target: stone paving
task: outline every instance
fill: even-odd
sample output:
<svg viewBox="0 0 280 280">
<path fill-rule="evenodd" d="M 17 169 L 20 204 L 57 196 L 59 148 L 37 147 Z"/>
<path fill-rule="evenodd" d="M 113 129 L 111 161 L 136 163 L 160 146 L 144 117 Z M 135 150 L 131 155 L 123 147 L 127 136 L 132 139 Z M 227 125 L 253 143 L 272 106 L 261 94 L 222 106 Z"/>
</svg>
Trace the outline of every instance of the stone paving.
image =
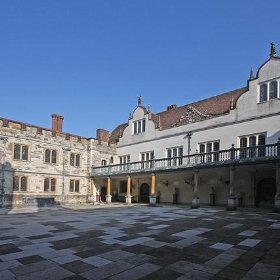
<svg viewBox="0 0 280 280">
<path fill-rule="evenodd" d="M 40 279 L 122 279 L 177 279 L 181 280 L 190 279 L 240 279 L 244 280 L 255 279 L 280 279 L 280 215 L 267 210 L 241 208 L 236 211 L 227 211 L 223 208 L 215 207 L 202 207 L 198 209 L 192 209 L 188 206 L 168 205 L 162 205 L 154 207 L 134 204 L 130 206 L 115 204 L 110 205 L 84 205 L 60 207 L 55 206 L 43 209 L 0 209 L 0 279 Z"/>
</svg>

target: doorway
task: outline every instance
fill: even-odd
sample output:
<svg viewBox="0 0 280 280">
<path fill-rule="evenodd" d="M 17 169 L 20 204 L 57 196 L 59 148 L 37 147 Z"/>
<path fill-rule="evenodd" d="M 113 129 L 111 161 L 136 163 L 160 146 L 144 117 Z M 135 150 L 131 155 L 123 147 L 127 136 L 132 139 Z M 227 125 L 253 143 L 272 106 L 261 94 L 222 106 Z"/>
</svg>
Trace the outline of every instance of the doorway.
<svg viewBox="0 0 280 280">
<path fill-rule="evenodd" d="M 101 186 L 101 200 L 102 202 L 106 202 L 107 188 L 103 186 L 102 188 Z"/>
<path fill-rule="evenodd" d="M 147 183 L 145 183 L 141 185 L 140 188 L 140 202 L 142 202 L 149 203 L 150 187 Z"/>
<path fill-rule="evenodd" d="M 274 203 L 274 198 L 276 194 L 276 180 L 272 178 L 265 178 L 260 181 L 257 186 L 256 199 L 256 206 L 263 207 L 269 207 L 267 208 L 273 207 Z"/>
</svg>

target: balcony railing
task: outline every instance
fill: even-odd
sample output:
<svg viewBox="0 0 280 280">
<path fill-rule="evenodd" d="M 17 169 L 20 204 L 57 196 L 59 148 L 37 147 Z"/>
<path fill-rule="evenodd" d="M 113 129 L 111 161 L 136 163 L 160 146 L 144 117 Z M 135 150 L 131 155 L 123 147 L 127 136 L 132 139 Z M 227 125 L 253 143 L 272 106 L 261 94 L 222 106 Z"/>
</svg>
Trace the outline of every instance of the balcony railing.
<svg viewBox="0 0 280 280">
<path fill-rule="evenodd" d="M 275 144 L 267 145 L 243 148 L 232 148 L 227 150 L 223 150 L 205 153 L 195 153 L 195 154 L 169 158 L 154 159 L 146 161 L 131 162 L 123 164 L 117 164 L 105 166 L 97 166 L 99 167 L 92 166 L 91 172 L 91 176 L 94 177 L 118 174 L 125 174 L 145 172 L 170 170 L 179 169 L 184 169 L 193 167 L 212 166 L 216 166 L 226 164 L 239 164 L 267 160 L 280 160 L 280 143 Z"/>
</svg>

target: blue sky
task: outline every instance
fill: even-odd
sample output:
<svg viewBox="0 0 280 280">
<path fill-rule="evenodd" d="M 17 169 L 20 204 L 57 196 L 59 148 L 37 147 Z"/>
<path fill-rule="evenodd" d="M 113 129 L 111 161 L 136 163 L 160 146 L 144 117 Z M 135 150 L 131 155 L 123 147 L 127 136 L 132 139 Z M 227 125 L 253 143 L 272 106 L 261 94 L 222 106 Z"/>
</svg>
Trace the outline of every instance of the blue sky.
<svg viewBox="0 0 280 280">
<path fill-rule="evenodd" d="M 23 122 L 51 129 L 51 114 L 56 113 L 64 116 L 63 131 L 87 137 L 95 137 L 97 128 L 102 128 L 111 132 L 117 125 L 127 122 L 129 115 L 137 106 L 137 99 L 141 94 L 143 105 L 151 108 L 152 112 L 157 113 L 165 110 L 168 105 L 175 104 L 179 106 L 203 99 L 245 86 L 252 66 L 256 74 L 258 69 L 269 57 L 271 41 L 275 43 L 280 56 L 279 16 L 280 1 L 239 0 L 95 0 L 0 0 L 0 71 L 1 117 Z"/>
</svg>

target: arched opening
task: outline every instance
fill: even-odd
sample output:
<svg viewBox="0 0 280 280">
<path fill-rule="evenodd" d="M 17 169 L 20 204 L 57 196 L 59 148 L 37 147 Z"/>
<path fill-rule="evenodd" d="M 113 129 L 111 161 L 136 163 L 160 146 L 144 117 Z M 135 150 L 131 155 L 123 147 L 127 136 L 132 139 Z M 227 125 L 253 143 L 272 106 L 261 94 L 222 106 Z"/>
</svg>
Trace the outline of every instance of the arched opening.
<svg viewBox="0 0 280 280">
<path fill-rule="evenodd" d="M 267 208 L 273 207 L 274 203 L 274 198 L 276 194 L 276 180 L 272 178 L 265 178 L 260 181 L 257 186 L 256 197 L 256 206 L 263 207 L 269 207 Z"/>
<path fill-rule="evenodd" d="M 148 203 L 149 201 L 150 190 L 150 186 L 146 183 L 145 183 L 141 185 L 140 188 L 140 202 L 143 202 Z"/>
</svg>

